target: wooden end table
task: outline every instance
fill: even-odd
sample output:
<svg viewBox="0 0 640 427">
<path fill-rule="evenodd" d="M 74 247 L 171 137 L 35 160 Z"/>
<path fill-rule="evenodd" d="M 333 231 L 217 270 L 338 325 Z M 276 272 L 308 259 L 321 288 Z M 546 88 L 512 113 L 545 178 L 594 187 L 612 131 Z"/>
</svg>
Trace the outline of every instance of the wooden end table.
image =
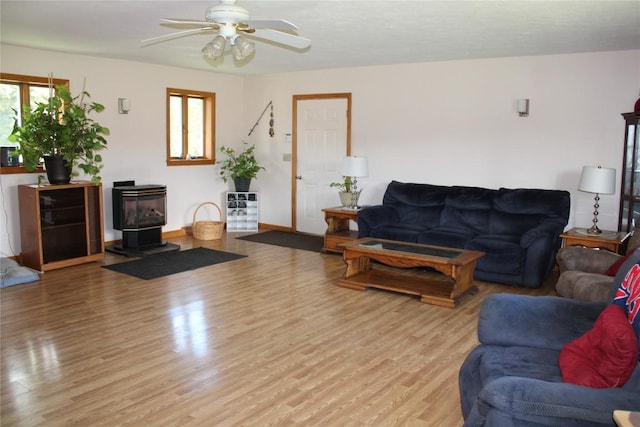
<svg viewBox="0 0 640 427">
<path fill-rule="evenodd" d="M 473 276 L 477 259 L 485 255 L 484 252 L 371 238 L 364 238 L 339 245 L 344 248 L 343 257 L 347 267 L 337 286 L 363 291 L 369 288 L 374 288 L 398 292 L 421 297 L 421 302 L 452 308 L 456 306 L 461 295 L 478 290 L 473 284 Z M 414 267 L 430 267 L 447 276 L 450 280 L 433 280 L 425 276 L 411 276 L 401 273 L 401 270 Z M 399 269 L 390 271 L 374 269 L 371 259 Z"/>
<path fill-rule="evenodd" d="M 358 209 L 353 209 L 341 207 L 334 207 L 322 209 L 324 213 L 327 225 L 327 229 L 324 235 L 324 245 L 323 250 L 329 252 L 342 253 L 343 249 L 337 245 L 351 241 L 356 240 L 358 235 L 357 231 L 349 229 L 350 221 L 357 222 Z"/>
<path fill-rule="evenodd" d="M 623 252 L 625 240 L 629 237 L 630 233 L 626 232 L 620 232 L 603 230 L 602 234 L 589 234 L 586 232 L 587 228 L 573 228 L 560 235 L 563 247 L 578 245 L 594 248 L 606 249 L 619 254 Z"/>
</svg>

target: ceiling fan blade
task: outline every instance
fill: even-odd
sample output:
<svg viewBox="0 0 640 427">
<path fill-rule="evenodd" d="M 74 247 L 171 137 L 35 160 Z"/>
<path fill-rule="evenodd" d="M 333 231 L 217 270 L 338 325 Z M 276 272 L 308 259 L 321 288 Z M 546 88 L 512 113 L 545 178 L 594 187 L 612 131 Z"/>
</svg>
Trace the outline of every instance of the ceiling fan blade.
<svg viewBox="0 0 640 427">
<path fill-rule="evenodd" d="M 204 21 L 189 19 L 183 19 L 165 18 L 161 18 L 160 21 L 164 23 L 183 25 L 206 26 L 212 26 L 217 24 L 213 22 Z"/>
<path fill-rule="evenodd" d="M 299 35 L 299 28 L 291 22 L 284 20 L 277 20 L 255 19 L 251 19 L 241 22 L 247 25 L 252 28 L 259 29 L 271 29 L 281 31 L 288 31 Z"/>
<path fill-rule="evenodd" d="M 201 28 L 185 30 L 147 39 L 141 41 L 141 45 L 144 46 L 150 45 L 167 41 L 174 39 L 207 32 L 215 31 L 215 27 L 204 27 L 206 28 Z"/>
<path fill-rule="evenodd" d="M 268 29 L 256 29 L 254 33 L 247 35 L 250 37 L 254 37 L 275 42 L 281 44 L 296 48 L 301 49 L 307 48 L 311 44 L 311 40 L 303 37 L 282 32 Z"/>
</svg>

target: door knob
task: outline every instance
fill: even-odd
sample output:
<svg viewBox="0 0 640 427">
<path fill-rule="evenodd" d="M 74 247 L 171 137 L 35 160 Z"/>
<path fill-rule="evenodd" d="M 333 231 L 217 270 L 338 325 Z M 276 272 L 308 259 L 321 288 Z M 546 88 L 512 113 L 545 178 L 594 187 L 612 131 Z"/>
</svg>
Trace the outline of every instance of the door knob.
<svg viewBox="0 0 640 427">
<path fill-rule="evenodd" d="M 298 175 L 296 177 L 297 180 L 301 180 L 302 178 L 302 176 Z"/>
</svg>

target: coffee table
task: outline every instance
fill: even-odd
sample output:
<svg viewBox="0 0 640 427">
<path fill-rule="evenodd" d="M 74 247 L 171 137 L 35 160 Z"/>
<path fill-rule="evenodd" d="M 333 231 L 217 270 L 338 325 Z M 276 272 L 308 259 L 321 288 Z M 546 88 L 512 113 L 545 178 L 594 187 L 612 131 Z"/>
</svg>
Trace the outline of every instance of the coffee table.
<svg viewBox="0 0 640 427">
<path fill-rule="evenodd" d="M 372 238 L 364 238 L 338 245 L 344 249 L 343 258 L 346 264 L 346 269 L 342 278 L 338 280 L 337 286 L 363 291 L 369 288 L 381 289 L 420 296 L 422 302 L 451 308 L 455 308 L 460 297 L 465 294 L 477 291 L 473 283 L 473 275 L 477 259 L 485 256 L 483 252 L 437 246 L 419 244 Z M 386 270 L 373 268 L 372 259 L 385 265 L 405 269 L 419 267 L 430 267 L 448 277 L 441 280 L 434 279 L 428 275 L 407 275 L 396 269 Z"/>
</svg>

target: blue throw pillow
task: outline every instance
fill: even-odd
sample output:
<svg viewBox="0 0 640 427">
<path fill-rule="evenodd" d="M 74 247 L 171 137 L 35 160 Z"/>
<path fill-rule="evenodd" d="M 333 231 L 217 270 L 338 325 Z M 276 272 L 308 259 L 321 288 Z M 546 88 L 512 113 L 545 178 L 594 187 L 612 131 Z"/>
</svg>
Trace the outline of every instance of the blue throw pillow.
<svg viewBox="0 0 640 427">
<path fill-rule="evenodd" d="M 615 293 L 613 303 L 621 307 L 625 311 L 628 320 L 634 330 L 636 336 L 639 340 L 638 356 L 640 357 L 640 261 L 631 267 Z"/>
</svg>

